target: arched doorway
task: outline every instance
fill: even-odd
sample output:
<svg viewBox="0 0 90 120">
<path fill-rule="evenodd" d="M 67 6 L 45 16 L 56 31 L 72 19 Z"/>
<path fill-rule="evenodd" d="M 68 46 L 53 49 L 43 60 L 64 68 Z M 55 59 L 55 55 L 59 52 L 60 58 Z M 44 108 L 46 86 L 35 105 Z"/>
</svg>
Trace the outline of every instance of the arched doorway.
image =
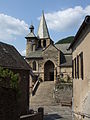
<svg viewBox="0 0 90 120">
<path fill-rule="evenodd" d="M 54 63 L 51 61 L 49 60 L 45 63 L 44 68 L 44 81 L 54 81 Z"/>
</svg>

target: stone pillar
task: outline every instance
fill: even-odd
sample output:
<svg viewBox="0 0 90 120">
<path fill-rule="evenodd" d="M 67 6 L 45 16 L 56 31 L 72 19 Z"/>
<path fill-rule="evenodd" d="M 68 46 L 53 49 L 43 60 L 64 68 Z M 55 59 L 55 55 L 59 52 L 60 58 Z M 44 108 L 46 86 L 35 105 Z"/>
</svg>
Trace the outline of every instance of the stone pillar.
<svg viewBox="0 0 90 120">
<path fill-rule="evenodd" d="M 60 51 L 58 51 L 58 62 L 57 73 L 58 77 L 60 74 Z"/>
<path fill-rule="evenodd" d="M 36 48 L 36 46 L 37 45 L 33 44 L 33 52 L 35 52 Z"/>
<path fill-rule="evenodd" d="M 42 117 L 42 119 L 40 120 L 43 120 L 44 114 L 44 108 L 43 107 L 39 107 L 38 109 L 38 113 L 41 113 Z"/>
<path fill-rule="evenodd" d="M 32 86 L 33 88 L 32 83 L 32 76 L 30 74 L 29 81 L 29 94 L 33 93 L 32 92 Z"/>
<path fill-rule="evenodd" d="M 46 39 L 46 48 L 50 43 L 50 39 Z"/>
<path fill-rule="evenodd" d="M 56 68 L 54 68 L 54 81 L 56 84 Z"/>
<path fill-rule="evenodd" d="M 41 40 L 41 46 L 43 49 L 43 40 Z"/>
</svg>

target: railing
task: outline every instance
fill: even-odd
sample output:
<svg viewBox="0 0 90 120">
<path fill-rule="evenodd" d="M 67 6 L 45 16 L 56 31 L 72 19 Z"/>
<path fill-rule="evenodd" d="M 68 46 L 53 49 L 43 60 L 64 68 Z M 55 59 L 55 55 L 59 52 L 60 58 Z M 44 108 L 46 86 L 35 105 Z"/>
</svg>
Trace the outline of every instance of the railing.
<svg viewBox="0 0 90 120">
<path fill-rule="evenodd" d="M 41 81 L 37 80 L 32 90 L 32 96 L 34 96 L 40 83 L 40 82 Z"/>
</svg>

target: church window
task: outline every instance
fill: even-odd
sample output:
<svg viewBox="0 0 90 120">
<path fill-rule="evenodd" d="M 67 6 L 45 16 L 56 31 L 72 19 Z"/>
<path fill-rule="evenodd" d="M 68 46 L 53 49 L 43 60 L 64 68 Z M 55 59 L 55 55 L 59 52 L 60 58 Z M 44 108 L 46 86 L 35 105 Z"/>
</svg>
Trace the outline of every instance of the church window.
<svg viewBox="0 0 90 120">
<path fill-rule="evenodd" d="M 43 40 L 43 47 L 46 47 L 46 40 Z"/>
<path fill-rule="evenodd" d="M 33 70 L 36 71 L 36 61 L 34 61 L 33 64 Z"/>
<path fill-rule="evenodd" d="M 41 40 L 39 40 L 38 42 L 38 46 L 40 49 L 41 45 Z"/>
</svg>

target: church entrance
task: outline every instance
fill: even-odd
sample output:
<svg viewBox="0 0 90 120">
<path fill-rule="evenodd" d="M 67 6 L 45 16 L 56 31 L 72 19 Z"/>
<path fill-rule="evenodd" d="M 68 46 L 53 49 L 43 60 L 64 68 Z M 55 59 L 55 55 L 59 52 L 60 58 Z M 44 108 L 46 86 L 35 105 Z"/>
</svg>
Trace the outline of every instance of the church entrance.
<svg viewBox="0 0 90 120">
<path fill-rule="evenodd" d="M 44 68 L 44 81 L 54 81 L 54 65 L 52 61 L 49 60 L 45 63 Z"/>
</svg>

